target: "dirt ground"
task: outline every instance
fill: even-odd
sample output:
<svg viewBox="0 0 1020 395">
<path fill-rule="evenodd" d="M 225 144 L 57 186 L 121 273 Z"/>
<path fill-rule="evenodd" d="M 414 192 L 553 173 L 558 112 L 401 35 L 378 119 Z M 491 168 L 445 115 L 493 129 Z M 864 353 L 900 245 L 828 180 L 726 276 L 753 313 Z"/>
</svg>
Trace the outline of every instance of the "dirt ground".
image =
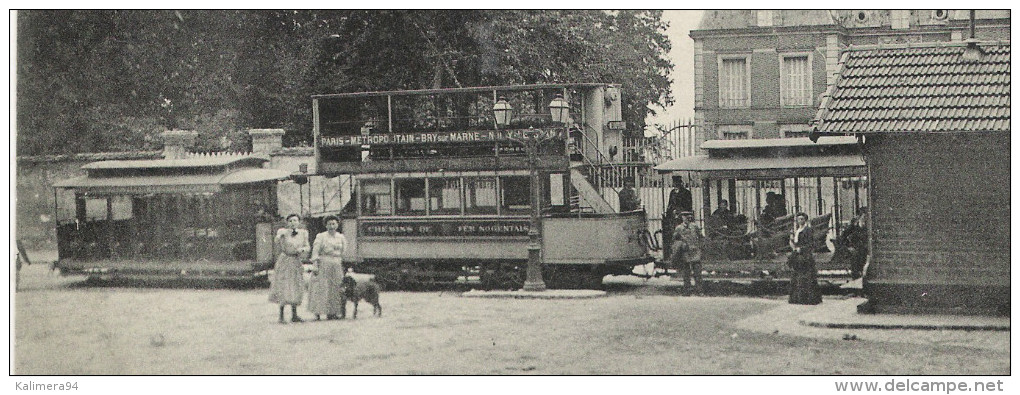
<svg viewBox="0 0 1020 395">
<path fill-rule="evenodd" d="M 82 277 L 60 277 L 41 264 L 23 268 L 20 289 L 14 296 L 14 374 L 23 375 L 453 375 L 545 375 L 550 374 L 627 375 L 1010 375 L 1009 332 L 912 333 L 908 331 L 853 330 L 859 340 L 842 340 L 849 330 L 810 328 L 792 322 L 791 315 L 808 306 L 788 306 L 781 295 L 680 297 L 666 280 L 646 283 L 634 278 L 609 278 L 609 297 L 583 300 L 534 300 L 461 298 L 457 292 L 383 292 L 384 317 L 371 317 L 371 306 L 362 305 L 361 318 L 351 320 L 277 324 L 275 306 L 267 303 L 267 289 L 94 286 L 84 285 Z M 307 320 L 313 317 L 302 308 L 298 312 Z"/>
</svg>

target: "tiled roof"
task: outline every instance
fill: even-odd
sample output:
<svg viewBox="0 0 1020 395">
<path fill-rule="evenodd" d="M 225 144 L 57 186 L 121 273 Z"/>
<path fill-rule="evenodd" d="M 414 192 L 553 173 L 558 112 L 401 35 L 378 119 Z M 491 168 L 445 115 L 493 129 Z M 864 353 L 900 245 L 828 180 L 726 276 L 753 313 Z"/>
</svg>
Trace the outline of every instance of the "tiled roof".
<svg viewBox="0 0 1020 395">
<path fill-rule="evenodd" d="M 979 43 L 983 55 L 977 61 L 964 59 L 966 43 L 944 43 L 913 46 L 851 48 L 843 54 L 837 80 L 828 90 L 816 118 L 818 132 L 825 133 L 1005 131 L 1010 130 L 1010 46 L 1008 42 Z"/>
</svg>

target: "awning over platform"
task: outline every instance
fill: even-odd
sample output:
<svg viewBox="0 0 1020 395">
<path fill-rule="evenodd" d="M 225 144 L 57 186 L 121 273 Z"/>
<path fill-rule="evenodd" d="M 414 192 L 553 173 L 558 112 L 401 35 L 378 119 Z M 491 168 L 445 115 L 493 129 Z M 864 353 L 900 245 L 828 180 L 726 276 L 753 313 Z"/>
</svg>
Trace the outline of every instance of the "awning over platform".
<svg viewBox="0 0 1020 395">
<path fill-rule="evenodd" d="M 214 193 L 220 191 L 220 187 L 224 185 L 236 185 L 288 179 L 291 173 L 282 170 L 274 169 L 250 168 L 221 174 L 146 176 L 94 177 L 82 176 L 53 183 L 55 188 L 72 188 L 83 192 L 98 193 L 119 193 L 130 194 L 153 193 Z"/>
<path fill-rule="evenodd" d="M 748 157 L 714 158 L 704 155 L 681 158 L 666 162 L 654 167 L 661 173 L 683 171 L 701 172 L 703 178 L 769 179 L 799 177 L 841 177 L 862 176 L 866 174 L 865 161 L 858 155 L 832 155 L 785 157 Z"/>
</svg>

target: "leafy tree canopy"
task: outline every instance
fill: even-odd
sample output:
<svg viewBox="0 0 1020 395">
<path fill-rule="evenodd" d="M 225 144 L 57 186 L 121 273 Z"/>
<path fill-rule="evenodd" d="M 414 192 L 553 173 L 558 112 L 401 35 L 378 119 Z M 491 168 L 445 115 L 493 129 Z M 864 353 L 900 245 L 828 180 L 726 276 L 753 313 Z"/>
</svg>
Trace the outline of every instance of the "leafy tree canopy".
<svg viewBox="0 0 1020 395">
<path fill-rule="evenodd" d="M 556 82 L 617 82 L 624 86 L 624 117 L 628 124 L 642 126 L 654 106 L 671 105 L 669 43 L 665 33 L 666 25 L 658 11 L 504 11 L 482 10 L 446 11 L 254 11 L 198 11 L 109 10 L 103 11 L 21 11 L 18 15 L 17 58 L 17 87 L 18 155 L 153 149 L 162 146 L 157 134 L 172 127 L 199 131 L 198 150 L 248 149 L 247 128 L 286 128 L 289 145 L 311 140 L 310 95 L 322 93 Z"/>
</svg>

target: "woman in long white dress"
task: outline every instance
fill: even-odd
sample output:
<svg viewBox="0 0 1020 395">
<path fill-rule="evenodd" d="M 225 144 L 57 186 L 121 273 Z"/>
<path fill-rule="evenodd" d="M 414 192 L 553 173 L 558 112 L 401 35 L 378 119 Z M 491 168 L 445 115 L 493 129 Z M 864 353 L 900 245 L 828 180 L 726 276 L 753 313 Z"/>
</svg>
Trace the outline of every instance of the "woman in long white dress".
<svg viewBox="0 0 1020 395">
<path fill-rule="evenodd" d="M 315 266 L 314 276 L 309 291 L 308 310 L 319 319 L 321 315 L 325 315 L 327 320 L 339 319 L 344 307 L 341 283 L 345 270 L 341 259 L 346 247 L 346 241 L 344 235 L 339 231 L 340 219 L 334 216 L 329 216 L 324 219 L 324 223 L 327 230 L 317 235 L 312 247 L 311 260 Z"/>
<path fill-rule="evenodd" d="M 270 290 L 269 301 L 280 305 L 279 316 L 279 323 L 285 323 L 284 312 L 286 304 L 291 306 L 291 322 L 300 322 L 304 321 L 297 315 L 297 306 L 301 304 L 304 292 L 304 280 L 302 274 L 302 257 L 310 250 L 307 230 L 299 228 L 301 221 L 300 215 L 292 214 L 287 217 L 287 227 L 278 230 L 275 241 L 280 252 L 275 265 Z"/>
</svg>

